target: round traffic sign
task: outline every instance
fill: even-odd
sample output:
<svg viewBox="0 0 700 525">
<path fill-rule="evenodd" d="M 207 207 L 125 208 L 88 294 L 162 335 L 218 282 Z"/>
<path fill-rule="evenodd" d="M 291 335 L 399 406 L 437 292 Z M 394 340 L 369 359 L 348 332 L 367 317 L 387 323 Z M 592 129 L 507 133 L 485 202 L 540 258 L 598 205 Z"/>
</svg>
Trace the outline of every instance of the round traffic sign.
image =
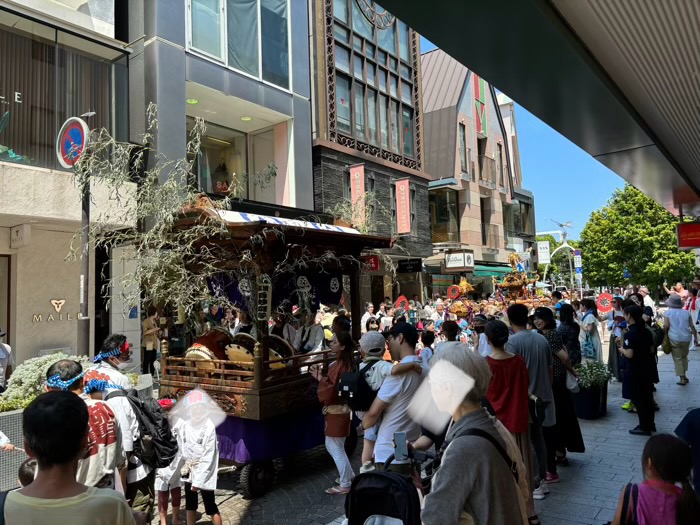
<svg viewBox="0 0 700 525">
<path fill-rule="evenodd" d="M 456 299 L 460 296 L 461 292 L 460 288 L 456 285 L 453 285 L 448 288 L 447 293 L 448 298 L 452 300 Z"/>
<path fill-rule="evenodd" d="M 612 300 L 613 302 L 613 296 L 608 293 L 601 293 L 597 299 L 597 309 L 599 313 L 607 313 L 613 309 Z"/>
<path fill-rule="evenodd" d="M 70 169 L 78 162 L 83 152 L 89 133 L 89 128 L 86 122 L 77 117 L 73 117 L 66 120 L 58 134 L 56 144 L 56 152 L 59 163 L 63 168 Z"/>
</svg>

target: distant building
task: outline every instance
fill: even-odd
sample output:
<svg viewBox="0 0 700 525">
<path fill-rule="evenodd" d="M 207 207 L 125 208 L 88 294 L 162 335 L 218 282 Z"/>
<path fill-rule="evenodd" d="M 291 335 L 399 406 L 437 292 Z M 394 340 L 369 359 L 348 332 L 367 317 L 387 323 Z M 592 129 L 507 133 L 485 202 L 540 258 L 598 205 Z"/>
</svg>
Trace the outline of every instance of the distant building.
<svg viewBox="0 0 700 525">
<path fill-rule="evenodd" d="M 510 271 L 508 256 L 514 252 L 527 252 L 534 241 L 534 199 L 531 193 L 521 189 L 522 183 L 512 102 L 503 101 L 507 111 L 507 120 L 502 116 L 495 90 L 484 80 L 441 50 L 437 49 L 422 55 L 422 75 L 426 171 L 431 175 L 430 190 L 430 216 L 432 227 L 433 255 L 426 263 L 432 274 L 432 293 L 441 293 L 461 275 L 465 275 L 477 288 L 478 293 L 491 293 L 492 279 Z"/>
</svg>

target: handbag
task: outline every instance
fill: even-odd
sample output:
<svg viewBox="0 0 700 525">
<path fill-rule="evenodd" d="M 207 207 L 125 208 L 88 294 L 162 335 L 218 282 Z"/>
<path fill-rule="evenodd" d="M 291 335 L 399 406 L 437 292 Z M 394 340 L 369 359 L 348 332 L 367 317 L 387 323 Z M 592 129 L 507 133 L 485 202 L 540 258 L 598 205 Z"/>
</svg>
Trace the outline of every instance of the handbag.
<svg viewBox="0 0 700 525">
<path fill-rule="evenodd" d="M 671 343 L 668 333 L 669 332 L 666 332 L 662 343 L 662 349 L 665 355 L 671 354 L 672 350 Z"/>
<path fill-rule="evenodd" d="M 566 372 L 566 388 L 572 393 L 577 393 L 581 390 L 577 379 L 575 375 L 568 370 Z"/>
</svg>

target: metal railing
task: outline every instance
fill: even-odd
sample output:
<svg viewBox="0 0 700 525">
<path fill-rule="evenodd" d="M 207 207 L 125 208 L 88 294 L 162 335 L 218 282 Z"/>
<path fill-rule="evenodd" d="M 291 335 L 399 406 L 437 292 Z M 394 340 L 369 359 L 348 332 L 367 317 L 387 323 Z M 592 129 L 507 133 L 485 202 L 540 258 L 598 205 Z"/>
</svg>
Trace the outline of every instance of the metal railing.
<svg viewBox="0 0 700 525">
<path fill-rule="evenodd" d="M 486 156 L 481 155 L 477 157 L 479 169 L 479 184 L 484 187 L 491 189 L 496 189 L 497 176 L 496 163 L 494 159 Z"/>
</svg>

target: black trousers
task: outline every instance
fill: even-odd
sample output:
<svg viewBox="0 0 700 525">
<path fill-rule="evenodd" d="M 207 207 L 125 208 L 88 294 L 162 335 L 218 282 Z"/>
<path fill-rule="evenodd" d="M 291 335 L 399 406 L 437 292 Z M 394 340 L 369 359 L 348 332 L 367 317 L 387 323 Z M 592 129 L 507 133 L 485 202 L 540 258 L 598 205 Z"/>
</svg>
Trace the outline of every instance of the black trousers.
<svg viewBox="0 0 700 525">
<path fill-rule="evenodd" d="M 156 358 L 157 350 L 150 350 L 143 349 L 142 374 L 148 374 L 155 375 L 155 369 L 154 365 Z"/>
<path fill-rule="evenodd" d="M 559 432 L 557 425 L 547 427 L 542 427 L 546 450 L 546 454 L 547 472 L 557 474 L 556 453 L 557 447 L 560 440 L 558 432 Z"/>
<path fill-rule="evenodd" d="M 653 394 L 653 383 L 650 381 L 637 379 L 632 377 L 632 402 L 637 410 L 639 421 L 639 427 L 643 430 L 652 431 L 656 431 L 655 422 L 655 414 Z"/>
<path fill-rule="evenodd" d="M 219 514 L 219 509 L 215 502 L 215 492 L 211 490 L 200 490 L 197 492 L 193 492 L 191 483 L 187 482 L 185 484 L 185 493 L 186 511 L 196 511 L 198 507 L 198 493 L 201 493 L 205 509 L 205 513 L 210 516 Z"/>
</svg>

